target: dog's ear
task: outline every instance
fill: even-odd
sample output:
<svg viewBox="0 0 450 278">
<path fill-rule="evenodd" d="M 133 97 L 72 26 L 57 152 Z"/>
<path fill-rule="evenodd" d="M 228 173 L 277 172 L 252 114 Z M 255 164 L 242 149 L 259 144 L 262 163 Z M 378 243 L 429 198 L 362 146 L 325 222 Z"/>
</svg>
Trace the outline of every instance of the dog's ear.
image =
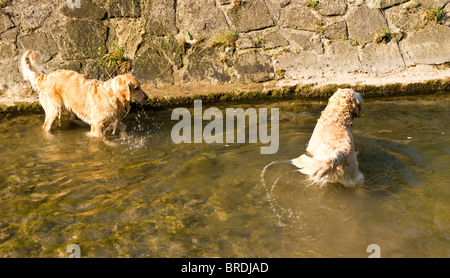
<svg viewBox="0 0 450 278">
<path fill-rule="evenodd" d="M 124 82 L 126 83 L 122 83 L 119 90 L 120 90 L 119 92 L 122 98 L 123 98 L 128 102 L 130 102 L 131 98 L 131 89 L 128 83 Z"/>
<path fill-rule="evenodd" d="M 125 81 L 125 82 L 129 83 L 127 84 L 133 88 L 133 89 L 139 86 L 139 82 L 130 74 L 126 74 L 122 75 L 122 77 Z"/>
<path fill-rule="evenodd" d="M 355 92 L 353 92 L 353 105 L 352 103 L 353 109 L 353 117 L 360 117 L 360 113 L 362 102 L 363 102 L 362 97 L 359 93 Z"/>
<path fill-rule="evenodd" d="M 134 85 L 135 81 L 133 77 L 128 75 L 121 75 L 116 77 L 116 89 L 119 96 L 121 98 L 129 102 L 131 101 L 131 90 L 134 90 Z"/>
</svg>

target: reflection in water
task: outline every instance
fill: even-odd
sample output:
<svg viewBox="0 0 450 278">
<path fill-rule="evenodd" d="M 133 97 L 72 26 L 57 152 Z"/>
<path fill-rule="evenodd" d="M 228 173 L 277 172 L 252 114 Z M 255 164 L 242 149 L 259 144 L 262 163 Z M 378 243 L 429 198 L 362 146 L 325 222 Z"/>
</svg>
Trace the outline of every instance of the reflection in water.
<svg viewBox="0 0 450 278">
<path fill-rule="evenodd" d="M 400 185 L 405 183 L 411 186 L 421 186 L 419 182 L 417 181 L 413 172 L 408 165 L 414 165 L 421 162 L 420 155 L 411 147 L 387 140 L 383 139 L 379 139 L 363 138 L 360 143 L 361 148 L 360 155 L 363 159 L 360 163 L 367 164 L 366 168 L 366 172 L 371 178 L 365 182 L 367 186 L 376 187 L 379 185 L 388 185 L 391 187 L 397 187 Z"/>
<path fill-rule="evenodd" d="M 62 120 L 49 137 L 40 130 L 44 115 L 24 116 L 0 120 L 0 257 L 67 257 L 66 250 L 70 244 L 80 245 L 82 256 L 91 257 L 358 257 L 367 257 L 366 247 L 373 243 L 380 245 L 382 257 L 449 257 L 449 194 L 448 181 L 450 176 L 448 122 L 442 120 L 448 117 L 450 102 L 448 94 L 422 100 L 366 101 L 363 108 L 364 117 L 354 122 L 354 134 L 360 169 L 366 177 L 365 185 L 353 191 L 336 184 L 319 189 L 305 182 L 305 177 L 286 161 L 304 152 L 317 119 L 325 105 L 317 102 L 296 100 L 274 103 L 235 105 L 243 108 L 255 106 L 280 108 L 280 149 L 276 155 L 260 155 L 261 144 L 176 144 L 171 142 L 170 131 L 175 122 L 170 121 L 170 111 L 140 111 L 127 117 L 128 137 L 110 136 L 106 143 L 85 135 L 90 128 L 83 124 L 70 124 Z"/>
</svg>

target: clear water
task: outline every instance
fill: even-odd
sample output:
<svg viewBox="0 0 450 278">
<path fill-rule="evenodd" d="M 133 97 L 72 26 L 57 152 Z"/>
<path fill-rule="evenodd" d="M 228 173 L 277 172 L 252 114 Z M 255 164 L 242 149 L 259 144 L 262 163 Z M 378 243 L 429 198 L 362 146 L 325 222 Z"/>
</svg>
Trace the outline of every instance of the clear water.
<svg viewBox="0 0 450 278">
<path fill-rule="evenodd" d="M 367 257 L 366 247 L 370 244 L 380 245 L 381 257 L 450 257 L 449 201 L 450 161 L 450 95 L 442 94 L 436 96 L 393 100 L 366 100 L 363 106 L 364 117 L 355 120 L 353 130 L 361 171 L 366 177 L 366 184 L 357 190 L 348 190 L 334 184 L 321 189 L 305 186 L 304 177 L 290 165 L 279 161 L 291 159 L 303 153 L 321 110 L 325 107 L 326 102 L 295 100 L 254 104 L 221 104 L 216 107 L 267 107 L 280 108 L 280 148 L 277 154 L 260 155 L 261 144 L 174 144 L 169 135 L 175 122 L 170 120 L 171 111 L 137 111 L 125 118 L 129 130 L 127 138 L 109 137 L 108 144 L 85 136 L 90 127 L 83 125 L 70 125 L 63 120 L 48 137 L 40 130 L 45 115 L 30 115 L 0 120 L 0 257 L 67 257 L 66 249 L 69 244 L 79 244 L 82 257 Z M 273 162 L 267 168 L 261 180 L 262 169 Z"/>
</svg>

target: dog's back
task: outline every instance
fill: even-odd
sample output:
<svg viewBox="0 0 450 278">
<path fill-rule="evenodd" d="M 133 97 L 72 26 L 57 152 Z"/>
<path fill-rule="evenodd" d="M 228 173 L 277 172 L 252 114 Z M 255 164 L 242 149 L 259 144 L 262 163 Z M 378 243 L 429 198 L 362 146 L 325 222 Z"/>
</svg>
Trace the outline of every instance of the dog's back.
<svg viewBox="0 0 450 278">
<path fill-rule="evenodd" d="M 102 81 L 94 79 L 88 79 L 76 72 L 68 70 L 59 70 L 45 74 L 41 74 L 38 70 L 38 65 L 35 53 L 30 49 L 23 54 L 21 62 L 21 68 L 23 75 L 26 80 L 30 81 L 34 89 L 39 92 L 39 99 L 41 104 L 45 111 L 46 118 L 43 127 L 44 130 L 49 131 L 54 121 L 61 113 L 63 109 L 68 110 L 70 118 L 75 114 L 79 118 L 91 126 L 91 130 L 90 135 L 101 138 L 104 134 L 105 129 L 112 125 L 117 126 L 119 123 L 121 134 L 125 133 L 125 124 L 119 122 L 121 117 L 125 116 L 129 112 L 131 100 L 142 104 L 148 98 L 144 91 L 141 90 L 139 82 L 130 74 L 125 74 L 117 76 L 107 81 Z"/>
<path fill-rule="evenodd" d="M 351 129 L 353 117 L 359 115 L 360 106 L 362 102 L 361 96 L 352 90 L 344 91 L 339 90 L 331 97 L 327 106 L 323 112 L 316 125 L 307 147 L 307 153 L 295 159 L 291 160 L 291 163 L 298 167 L 300 172 L 309 176 L 309 180 L 314 184 L 324 185 L 328 182 L 335 182 L 340 183 L 347 187 L 353 187 L 364 182 L 364 176 L 359 172 Z"/>
<path fill-rule="evenodd" d="M 83 75 L 71 70 L 58 70 L 45 74 L 38 73 L 40 67 L 37 61 L 35 51 L 29 50 L 24 53 L 21 62 L 21 68 L 24 79 L 29 81 L 34 89 L 39 92 L 39 96 L 40 102 L 44 109 L 48 118 L 57 116 L 64 110 L 74 113 L 82 120 L 89 124 L 91 120 L 89 109 L 86 109 L 89 96 L 96 89 L 96 85 L 101 81 L 86 79 Z M 49 129 L 51 127 L 47 126 L 45 128 Z"/>
</svg>

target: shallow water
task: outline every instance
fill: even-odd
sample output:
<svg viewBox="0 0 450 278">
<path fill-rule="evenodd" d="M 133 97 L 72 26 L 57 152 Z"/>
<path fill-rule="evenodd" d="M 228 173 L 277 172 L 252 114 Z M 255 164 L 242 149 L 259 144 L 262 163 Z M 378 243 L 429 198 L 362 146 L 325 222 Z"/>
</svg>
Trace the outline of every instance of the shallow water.
<svg viewBox="0 0 450 278">
<path fill-rule="evenodd" d="M 79 244 L 82 257 L 368 257 L 366 250 L 369 244 L 379 244 L 382 257 L 450 257 L 449 239 L 450 121 L 450 95 L 442 94 L 437 96 L 394 100 L 366 100 L 363 106 L 363 117 L 355 120 L 353 130 L 360 168 L 366 179 L 365 185 L 356 190 L 347 190 L 338 185 L 330 185 L 321 189 L 306 186 L 303 176 L 290 165 L 282 162 L 302 154 L 325 102 L 296 100 L 254 104 L 221 104 L 216 107 L 255 107 L 280 108 L 280 149 L 275 155 L 260 155 L 261 144 L 173 144 L 169 134 L 176 121 L 170 121 L 171 111 L 137 111 L 127 116 L 128 137 L 110 136 L 107 143 L 85 136 L 89 129 L 86 125 L 69 125 L 64 119 L 48 136 L 40 130 L 45 115 L 30 115 L 0 120 L 0 257 L 67 257 L 66 249 L 69 244 Z"/>
</svg>

